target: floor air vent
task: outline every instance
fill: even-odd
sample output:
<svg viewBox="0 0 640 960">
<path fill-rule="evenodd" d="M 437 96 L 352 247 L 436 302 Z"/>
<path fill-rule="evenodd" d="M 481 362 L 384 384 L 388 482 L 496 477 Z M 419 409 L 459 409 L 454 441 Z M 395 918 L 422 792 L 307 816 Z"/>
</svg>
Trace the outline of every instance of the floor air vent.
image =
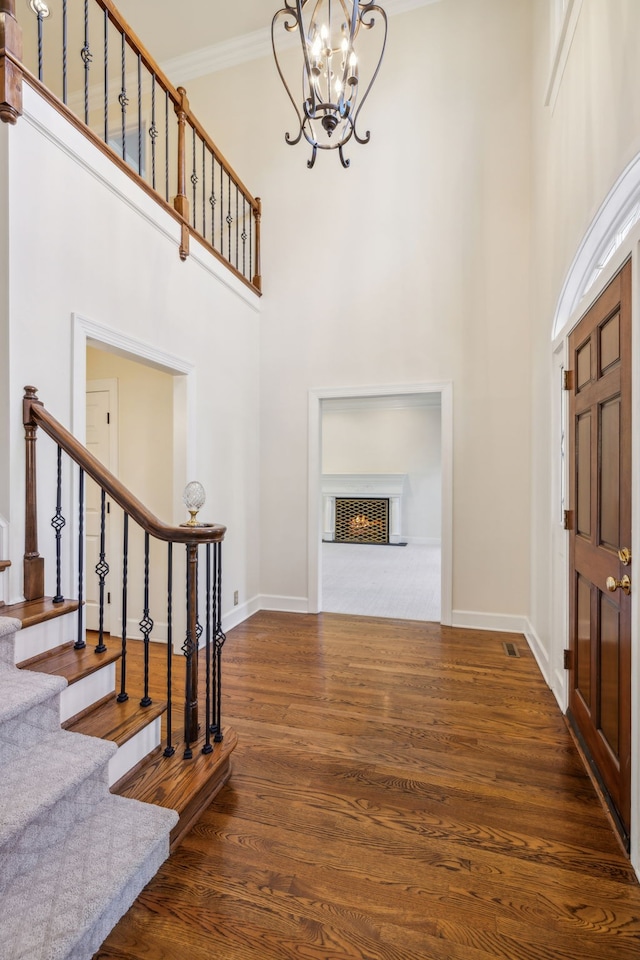
<svg viewBox="0 0 640 960">
<path fill-rule="evenodd" d="M 515 658 L 519 658 L 520 654 L 517 647 L 513 642 L 503 642 L 502 646 L 503 646 L 505 653 L 508 657 Z"/>
</svg>

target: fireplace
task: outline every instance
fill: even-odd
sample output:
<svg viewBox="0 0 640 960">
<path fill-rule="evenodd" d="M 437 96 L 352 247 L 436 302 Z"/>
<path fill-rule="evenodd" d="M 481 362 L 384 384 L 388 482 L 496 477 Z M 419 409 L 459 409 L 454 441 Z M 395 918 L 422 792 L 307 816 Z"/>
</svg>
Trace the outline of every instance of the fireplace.
<svg viewBox="0 0 640 960">
<path fill-rule="evenodd" d="M 402 542 L 403 497 L 407 478 L 405 474 L 324 474 L 322 478 L 323 518 L 322 536 L 325 541 L 398 544 Z M 348 529 L 346 535 L 338 530 L 338 504 L 342 501 L 345 505 Z M 384 529 L 384 538 L 378 538 Z"/>
<path fill-rule="evenodd" d="M 389 543 L 389 498 L 350 498 L 336 497 L 335 504 L 335 533 L 334 540 L 338 542 L 361 543 L 378 543 L 385 544 Z"/>
</svg>

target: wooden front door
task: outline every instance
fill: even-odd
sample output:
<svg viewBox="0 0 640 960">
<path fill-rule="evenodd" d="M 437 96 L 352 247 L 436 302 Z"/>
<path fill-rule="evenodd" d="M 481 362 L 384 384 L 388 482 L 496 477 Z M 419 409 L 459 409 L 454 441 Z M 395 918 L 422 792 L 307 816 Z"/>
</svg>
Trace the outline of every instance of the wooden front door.
<svg viewBox="0 0 640 960">
<path fill-rule="evenodd" d="M 573 330 L 569 339 L 569 364 L 572 374 L 569 410 L 570 505 L 572 512 L 570 543 L 570 596 L 569 717 L 600 780 L 627 846 L 630 824 L 631 734 L 631 599 L 624 576 L 632 578 L 629 552 L 631 544 L 631 265 L 628 261 Z"/>
</svg>

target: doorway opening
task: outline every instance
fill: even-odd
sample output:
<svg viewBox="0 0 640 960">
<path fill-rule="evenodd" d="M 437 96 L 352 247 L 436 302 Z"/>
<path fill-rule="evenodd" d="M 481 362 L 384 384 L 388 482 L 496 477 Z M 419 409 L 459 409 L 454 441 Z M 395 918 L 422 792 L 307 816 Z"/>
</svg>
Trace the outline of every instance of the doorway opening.
<svg viewBox="0 0 640 960">
<path fill-rule="evenodd" d="M 195 455 L 195 440 L 191 427 L 195 388 L 192 365 L 93 321 L 74 315 L 74 361 L 73 428 L 75 435 L 91 444 L 93 453 L 159 518 L 168 523 L 180 523 L 183 517 L 181 498 Z M 122 570 L 114 563 L 109 569 L 106 587 L 113 622 L 121 622 Z M 123 524 L 122 511 L 106 506 L 108 524 L 106 551 L 109 556 L 118 556 L 122 546 Z M 158 591 L 162 589 L 166 553 L 157 542 L 157 559 L 152 554 Z M 138 614 L 127 617 L 127 637 L 140 637 Z M 129 541 L 129 554 L 132 564 L 143 555 L 144 545 Z M 91 578 L 87 578 L 86 627 L 92 629 L 91 599 L 88 593 Z M 166 640 L 167 624 L 158 622 L 154 626 L 154 639 Z M 109 419 L 109 430 L 96 430 L 90 418 Z M 90 574 L 95 556 L 90 557 L 90 544 L 87 536 L 86 573 Z M 132 601 L 129 606 L 137 611 L 143 606 Z M 96 536 L 93 554 L 98 550 L 100 536 Z M 73 556 L 71 569 L 77 569 L 77 556 Z M 88 490 L 87 509 L 91 502 Z"/>
<path fill-rule="evenodd" d="M 451 519 L 452 391 L 450 382 L 389 387 L 326 390 L 310 392 L 309 603 L 310 612 L 326 611 L 363 615 L 451 622 Z M 377 513 L 368 518 L 365 509 L 356 511 L 355 522 L 367 526 L 367 536 L 351 535 L 348 542 L 336 543 L 336 504 L 342 500 L 364 502 L 371 499 L 388 501 L 385 542 L 370 542 L 369 525 L 378 521 Z"/>
</svg>

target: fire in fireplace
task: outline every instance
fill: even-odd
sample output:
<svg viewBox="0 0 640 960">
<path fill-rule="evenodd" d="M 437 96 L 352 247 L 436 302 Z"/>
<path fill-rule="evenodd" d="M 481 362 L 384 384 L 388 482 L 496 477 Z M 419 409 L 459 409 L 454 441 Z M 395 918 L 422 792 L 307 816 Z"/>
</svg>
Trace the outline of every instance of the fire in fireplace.
<svg viewBox="0 0 640 960">
<path fill-rule="evenodd" d="M 370 543 L 389 544 L 389 498 L 344 498 L 336 497 L 335 504 L 335 542 Z"/>
</svg>

